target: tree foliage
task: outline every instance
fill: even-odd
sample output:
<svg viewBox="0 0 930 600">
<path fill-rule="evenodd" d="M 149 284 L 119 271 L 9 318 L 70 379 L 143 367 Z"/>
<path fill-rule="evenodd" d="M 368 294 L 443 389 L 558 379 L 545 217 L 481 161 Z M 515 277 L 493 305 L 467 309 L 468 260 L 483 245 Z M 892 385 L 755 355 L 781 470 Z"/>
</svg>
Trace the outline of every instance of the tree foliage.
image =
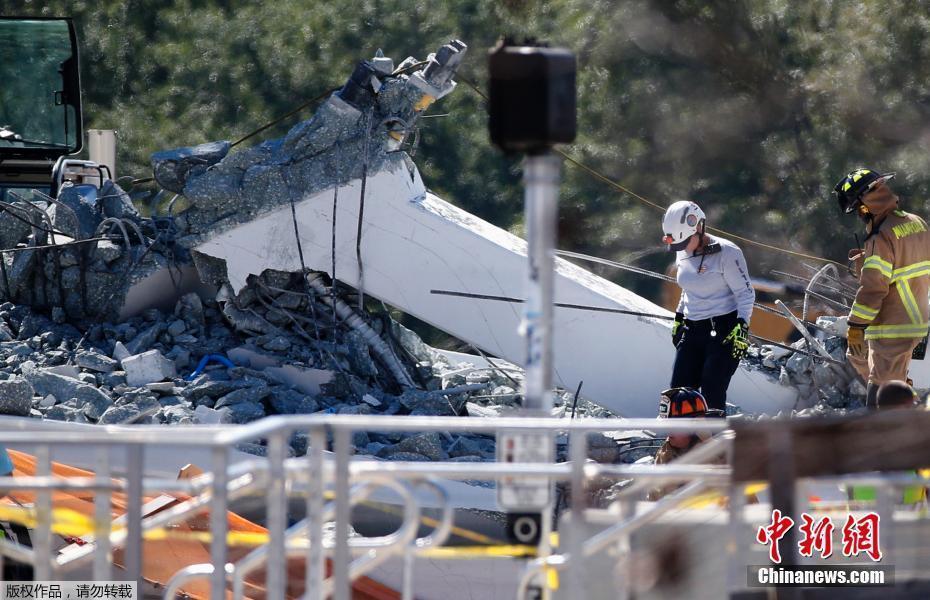
<svg viewBox="0 0 930 600">
<path fill-rule="evenodd" d="M 659 205 L 689 197 L 704 206 L 711 224 L 741 236 L 835 259 L 844 258 L 859 224 L 840 215 L 830 194 L 834 182 L 858 164 L 899 172 L 895 185 L 908 209 L 926 215 L 930 193 L 930 8 L 906 0 L 789 2 L 785 0 L 597 0 L 408 2 L 395 0 L 346 0 L 338 2 L 215 0 L 50 0 L 43 3 L 0 0 L 0 14 L 72 15 L 79 27 L 87 125 L 118 130 L 120 172 L 146 177 L 151 151 L 238 137 L 345 80 L 356 61 L 369 57 L 379 48 L 398 61 L 408 55 L 421 56 L 454 37 L 471 46 L 457 91 L 433 107 L 434 118 L 423 120 L 416 160 L 428 185 L 441 196 L 501 226 L 519 230 L 523 211 L 518 161 L 502 157 L 488 142 L 484 102 L 465 82 L 486 88 L 486 50 L 502 34 L 535 38 L 571 48 L 578 55 L 579 136 L 567 153 Z M 570 165 L 564 165 L 559 246 L 611 258 L 636 258 L 645 266 L 663 269 L 669 258 L 659 251 L 659 212 Z M 765 277 L 772 268 L 798 269 L 795 258 L 743 244 L 754 274 Z M 651 282 L 604 273 L 641 291 Z M 262 134 L 266 138 L 280 135 L 307 112 Z"/>
</svg>

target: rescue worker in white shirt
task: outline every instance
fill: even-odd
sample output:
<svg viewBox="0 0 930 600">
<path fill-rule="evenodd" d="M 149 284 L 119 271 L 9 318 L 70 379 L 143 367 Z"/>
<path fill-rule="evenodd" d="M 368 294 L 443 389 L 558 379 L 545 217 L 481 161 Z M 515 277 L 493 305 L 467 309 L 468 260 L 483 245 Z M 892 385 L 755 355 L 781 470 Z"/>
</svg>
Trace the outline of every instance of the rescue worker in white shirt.
<svg viewBox="0 0 930 600">
<path fill-rule="evenodd" d="M 749 345 L 748 329 L 755 297 L 745 260 L 739 247 L 727 240 L 711 236 L 705 232 L 705 214 L 695 202 L 677 201 L 668 208 L 663 219 L 664 242 L 676 253 L 677 281 L 682 291 L 672 330 L 672 341 L 677 348 L 670 388 L 685 387 L 700 390 L 710 409 L 721 415 L 725 414 L 727 387 Z"/>
<path fill-rule="evenodd" d="M 848 360 L 867 384 L 867 406 L 875 409 L 878 389 L 882 383 L 892 380 L 906 380 L 913 350 L 928 332 L 930 277 L 930 233 L 926 222 L 918 216 L 899 209 L 899 200 L 886 183 L 895 175 L 865 168 L 859 168 L 846 175 L 834 188 L 841 209 L 846 213 L 855 213 L 866 223 L 866 236 L 860 258 L 859 288 L 848 318 Z"/>
</svg>

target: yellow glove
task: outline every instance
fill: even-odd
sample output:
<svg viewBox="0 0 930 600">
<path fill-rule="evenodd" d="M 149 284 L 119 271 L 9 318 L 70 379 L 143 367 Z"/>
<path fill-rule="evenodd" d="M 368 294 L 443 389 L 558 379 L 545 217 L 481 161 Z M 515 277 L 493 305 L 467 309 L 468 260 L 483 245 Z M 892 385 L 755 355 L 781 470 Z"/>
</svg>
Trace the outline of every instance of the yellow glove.
<svg viewBox="0 0 930 600">
<path fill-rule="evenodd" d="M 672 336 L 673 345 L 677 348 L 687 328 L 684 323 L 684 314 L 677 311 L 674 319 L 671 332 Z"/>
<path fill-rule="evenodd" d="M 847 335 L 848 350 L 849 356 L 860 357 L 866 356 L 867 350 L 864 335 L 867 325 L 855 323 L 849 323 Z"/>
<path fill-rule="evenodd" d="M 747 323 L 742 319 L 738 319 L 737 323 L 725 339 L 723 343 L 729 343 L 731 346 L 731 351 L 733 358 L 739 360 L 745 357 L 749 346 L 749 340 L 748 335 L 749 329 Z"/>
</svg>

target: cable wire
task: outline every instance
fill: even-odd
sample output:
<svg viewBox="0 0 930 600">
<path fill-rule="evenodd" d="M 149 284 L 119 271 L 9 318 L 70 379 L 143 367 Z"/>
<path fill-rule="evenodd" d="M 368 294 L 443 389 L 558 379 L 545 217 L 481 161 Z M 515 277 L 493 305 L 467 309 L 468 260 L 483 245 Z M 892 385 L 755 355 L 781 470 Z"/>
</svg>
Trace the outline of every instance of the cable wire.
<svg viewBox="0 0 930 600">
<path fill-rule="evenodd" d="M 555 148 L 554 152 L 559 155 L 569 163 L 583 170 L 597 179 L 622 192 L 655 209 L 664 212 L 666 208 L 640 195 L 591 167 L 574 158 L 561 149 Z M 795 251 L 747 238 L 716 228 L 707 226 L 706 229 L 713 232 L 748 244 L 797 257 L 809 259 L 832 264 L 845 268 L 845 266 L 835 261 L 829 259 Z M 470 87 L 478 95 L 486 101 L 490 98 L 482 91 L 471 81 L 459 75 L 458 79 Z"/>
</svg>

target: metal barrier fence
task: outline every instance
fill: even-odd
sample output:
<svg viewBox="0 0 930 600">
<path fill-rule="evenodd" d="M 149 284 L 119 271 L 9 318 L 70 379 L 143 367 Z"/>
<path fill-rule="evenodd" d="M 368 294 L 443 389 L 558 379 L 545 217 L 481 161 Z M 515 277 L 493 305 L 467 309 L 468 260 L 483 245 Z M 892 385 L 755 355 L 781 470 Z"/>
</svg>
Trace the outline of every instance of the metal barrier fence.
<svg viewBox="0 0 930 600">
<path fill-rule="evenodd" d="M 453 516 L 448 497 L 436 477 L 499 480 L 504 477 L 533 476 L 569 482 L 572 490 L 582 490 L 593 477 L 635 478 L 635 482 L 625 490 L 618 524 L 586 540 L 566 533 L 563 554 L 548 557 L 547 540 L 542 541 L 538 559 L 530 562 L 520 584 L 520 598 L 533 578 L 548 569 L 571 571 L 573 557 L 588 557 L 657 518 L 683 500 L 709 487 L 728 488 L 729 467 L 699 464 L 727 450 L 732 436 L 723 420 L 661 419 L 593 419 L 567 422 L 562 419 L 323 415 L 269 418 L 244 426 L 226 426 L 101 428 L 89 432 L 45 431 L 39 426 L 0 432 L 0 443 L 34 446 L 37 459 L 36 477 L 0 478 L 0 490 L 36 490 L 33 550 L 0 539 L 0 554 L 35 565 L 36 580 L 53 580 L 59 569 L 92 563 L 94 580 L 112 580 L 112 545 L 124 547 L 125 579 L 141 580 L 143 535 L 210 508 L 210 563 L 188 566 L 168 581 L 164 597 L 172 599 L 185 583 L 198 579 L 210 579 L 211 600 L 223 600 L 230 584 L 237 600 L 243 596 L 246 575 L 264 565 L 268 599 L 285 598 L 288 556 L 304 558 L 306 598 L 349 600 L 350 581 L 395 556 L 405 559 L 403 597 L 412 598 L 409 566 L 413 557 L 443 544 L 449 536 Z M 400 432 L 561 432 L 569 434 L 569 462 L 552 464 L 459 462 L 397 462 L 351 457 L 351 435 L 357 431 Z M 607 465 L 586 463 L 588 433 L 620 430 L 650 430 L 659 433 L 706 431 L 720 434 L 671 465 Z M 94 541 L 63 557 L 52 557 L 52 490 L 95 491 Z M 267 511 L 268 538 L 235 564 L 229 563 L 227 510 L 231 500 L 263 490 Z M 381 537 L 348 537 L 352 507 L 382 486 L 395 491 L 403 507 L 403 522 L 397 531 Z M 191 480 L 170 480 L 144 477 L 144 455 L 168 447 L 197 447 L 209 450 L 212 460 L 207 472 Z M 51 477 L 51 448 L 97 447 L 96 476 L 70 480 Z M 416 538 L 421 512 L 412 490 L 420 485 L 431 487 L 444 511 L 430 535 Z M 653 483 L 683 480 L 687 485 L 653 505 L 651 510 L 637 514 L 632 505 L 637 495 Z M 143 496 L 155 492 L 182 492 L 192 499 L 143 519 Z M 265 440 L 268 458 L 230 465 L 230 450 L 239 443 Z M 125 491 L 127 500 L 125 527 L 114 531 L 110 516 L 111 493 Z M 306 495 L 306 517 L 288 528 L 287 505 L 289 495 Z M 309 435 L 307 456 L 288 459 L 289 438 L 299 431 Z M 126 473 L 113 480 L 109 454 L 113 447 L 126 454 Z M 571 493 L 571 514 L 584 516 L 584 495 Z M 332 576 L 324 578 L 326 557 L 332 559 Z M 324 524 L 334 522 L 332 536 L 324 535 Z M 331 435 L 333 455 L 323 456 Z M 731 502 L 731 519 L 740 504 Z"/>
</svg>

